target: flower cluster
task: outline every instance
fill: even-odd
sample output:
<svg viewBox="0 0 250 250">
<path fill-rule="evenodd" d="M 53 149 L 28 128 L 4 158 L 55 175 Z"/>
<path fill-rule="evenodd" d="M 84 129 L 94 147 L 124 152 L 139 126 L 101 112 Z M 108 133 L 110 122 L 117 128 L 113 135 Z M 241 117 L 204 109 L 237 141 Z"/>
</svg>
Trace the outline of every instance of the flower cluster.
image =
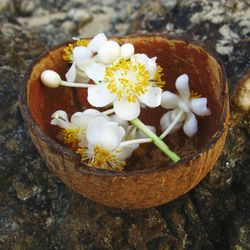
<svg viewBox="0 0 250 250">
<path fill-rule="evenodd" d="M 94 109 L 87 109 L 82 112 L 77 112 L 72 115 L 70 121 L 66 112 L 62 110 L 59 110 L 52 114 L 51 124 L 59 126 L 62 130 L 61 136 L 65 144 L 69 144 L 75 151 L 81 155 L 82 161 L 87 161 L 89 165 L 97 168 L 114 169 L 122 170 L 125 164 L 124 160 L 130 157 L 134 150 L 139 146 L 138 142 L 142 142 L 145 135 L 139 132 L 136 128 L 121 120 L 115 115 L 109 116 Z M 155 131 L 154 127 L 149 126 L 150 130 Z"/>
<path fill-rule="evenodd" d="M 178 94 L 166 90 L 163 69 L 157 62 L 157 57 L 150 58 L 144 53 L 136 53 L 133 44 L 127 43 L 121 45 L 109 39 L 103 33 L 96 35 L 91 41 L 78 39 L 73 43 L 65 47 L 63 59 L 72 64 L 65 76 L 67 81 L 62 80 L 58 74 L 51 70 L 45 70 L 41 75 L 42 82 L 48 87 L 55 88 L 61 86 L 87 88 L 87 100 L 94 108 L 109 108 L 102 113 L 96 109 L 89 109 L 73 114 L 69 122 L 66 111 L 59 110 L 52 114 L 51 124 L 59 126 L 62 130 L 61 137 L 64 142 L 81 155 L 81 160 L 93 167 L 116 170 L 122 170 L 125 165 L 125 160 L 131 157 L 132 153 L 142 143 L 152 142 L 175 163 L 181 158 L 169 149 L 163 139 L 169 134 L 181 128 L 188 137 L 194 136 L 198 129 L 198 124 L 196 116 L 207 116 L 212 113 L 207 106 L 207 99 L 191 92 L 189 88 L 189 77 L 185 74 L 178 77 L 175 84 Z M 160 120 L 160 125 L 163 131 L 161 135 L 157 137 L 155 128 L 144 124 L 138 118 L 142 108 L 156 108 L 161 106 L 167 110 Z"/>
</svg>

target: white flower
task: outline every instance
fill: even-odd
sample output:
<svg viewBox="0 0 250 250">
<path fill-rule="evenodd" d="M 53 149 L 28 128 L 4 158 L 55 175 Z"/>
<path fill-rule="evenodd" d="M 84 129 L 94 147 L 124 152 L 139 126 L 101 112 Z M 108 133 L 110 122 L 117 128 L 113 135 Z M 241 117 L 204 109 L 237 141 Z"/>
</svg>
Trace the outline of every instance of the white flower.
<svg viewBox="0 0 250 250">
<path fill-rule="evenodd" d="M 98 117 L 91 121 L 88 126 L 86 134 L 87 142 L 87 147 L 79 149 L 77 152 L 81 154 L 82 161 L 88 160 L 88 164 L 94 167 L 108 169 L 114 169 L 121 170 L 125 164 L 123 155 L 120 153 L 125 150 L 119 147 L 125 134 L 125 130 L 120 126 L 117 123 L 109 121 L 106 117 Z"/>
<path fill-rule="evenodd" d="M 69 122 L 68 116 L 66 112 L 62 110 L 59 110 L 53 113 L 51 117 L 52 117 L 51 123 L 52 125 L 56 125 L 63 129 L 62 134 L 64 142 L 68 144 L 74 144 L 75 146 L 79 145 L 80 146 L 85 146 L 87 142 L 86 139 L 86 131 L 89 124 L 92 120 L 98 117 L 106 117 L 104 118 L 109 119 L 108 117 L 104 115 L 100 112 L 94 109 L 88 109 L 82 112 L 77 112 L 72 115 L 70 120 Z"/>
<path fill-rule="evenodd" d="M 51 124 L 59 126 L 62 130 L 61 134 L 63 138 L 62 138 L 65 144 L 69 144 L 77 153 L 81 154 L 82 161 L 88 160 L 88 164 L 94 167 L 100 168 L 121 170 L 125 164 L 124 160 L 125 160 L 131 156 L 133 152 L 139 145 L 138 143 L 133 143 L 123 146 L 122 143 L 125 140 L 131 140 L 141 138 L 145 138 L 145 136 L 134 127 L 128 124 L 128 122 L 120 120 L 117 116 L 113 116 L 109 117 L 95 109 L 88 109 L 82 112 L 77 112 L 72 115 L 70 121 L 66 112 L 62 110 L 58 110 L 52 114 Z M 122 122 L 123 126 L 120 125 Z"/>
<path fill-rule="evenodd" d="M 68 81 L 73 82 L 77 79 L 79 81 L 86 81 L 86 76 L 84 72 L 86 68 L 95 63 L 96 59 L 95 53 L 105 44 L 107 43 L 107 38 L 104 33 L 99 33 L 101 34 L 97 34 L 89 43 L 87 40 L 77 40 L 75 45 L 70 44 L 65 48 L 65 52 L 64 59 L 72 64 L 65 76 L 67 80 Z"/>
<path fill-rule="evenodd" d="M 103 107 L 113 102 L 113 104 L 116 115 L 123 120 L 132 120 L 138 117 L 140 113 L 140 103 L 142 103 L 149 107 L 153 108 L 159 106 L 161 102 L 161 96 L 162 90 L 160 87 L 165 82 L 161 81 L 162 68 L 155 63 L 156 58 L 150 59 L 144 54 L 137 54 L 132 56 L 130 60 L 121 59 L 107 67 L 101 64 L 94 64 L 86 70 L 86 73 L 90 79 L 99 84 L 92 86 L 88 88 L 88 101 L 92 106 L 99 107 Z"/>
<path fill-rule="evenodd" d="M 80 82 L 85 82 L 88 80 L 84 71 L 93 64 L 98 63 L 105 65 L 111 64 L 117 60 L 121 57 L 127 59 L 129 59 L 134 53 L 134 46 L 128 43 L 121 46 L 115 41 L 108 40 L 104 33 L 96 34 L 93 39 L 88 42 L 87 40 L 77 40 L 75 46 L 70 44 L 65 48 L 65 52 L 64 59 L 72 64 L 65 76 L 66 76 L 67 81 L 73 82 L 76 80 Z"/>
<path fill-rule="evenodd" d="M 184 133 L 190 137 L 194 135 L 198 131 L 197 120 L 195 115 L 202 116 L 207 116 L 211 114 L 211 112 L 207 106 L 207 98 L 203 98 L 193 97 L 190 95 L 190 91 L 188 83 L 189 80 L 188 75 L 184 74 L 177 78 L 175 85 L 179 95 L 177 95 L 169 91 L 164 91 L 162 94 L 161 106 L 167 109 L 173 109 L 163 115 L 160 121 L 161 127 L 163 131 L 167 129 L 179 115 L 179 119 L 171 132 L 175 131 L 183 126 Z"/>
</svg>

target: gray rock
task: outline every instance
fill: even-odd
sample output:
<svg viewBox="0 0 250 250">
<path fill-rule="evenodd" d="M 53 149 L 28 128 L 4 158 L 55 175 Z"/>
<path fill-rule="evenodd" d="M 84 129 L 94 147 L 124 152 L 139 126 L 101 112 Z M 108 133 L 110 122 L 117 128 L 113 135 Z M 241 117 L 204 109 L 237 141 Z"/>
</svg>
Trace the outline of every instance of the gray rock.
<svg viewBox="0 0 250 250">
<path fill-rule="evenodd" d="M 230 215 L 230 219 L 228 220 L 227 231 L 230 240 L 229 244 L 231 249 L 234 250 L 241 250 L 250 249 L 250 229 L 249 231 L 250 217 L 249 211 L 250 210 L 239 213 L 234 213 Z"/>
<path fill-rule="evenodd" d="M 157 1 L 151 2 L 153 1 L 148 1 L 142 5 L 135 18 L 131 26 L 130 30 L 131 32 L 135 32 L 139 30 L 146 30 L 149 32 L 156 32 L 160 30 L 166 26 L 166 21 L 169 17 L 168 13 L 168 9 L 161 2 Z"/>
<path fill-rule="evenodd" d="M 15 8 L 13 2 L 9 0 L 1 0 L 0 3 L 0 13 L 8 12 L 13 13 L 15 12 Z"/>
<path fill-rule="evenodd" d="M 250 69 L 245 76 L 241 79 L 235 89 L 234 96 L 234 101 L 238 107 L 245 111 L 249 111 L 250 109 Z"/>
<path fill-rule="evenodd" d="M 87 23 L 92 20 L 92 15 L 91 17 L 90 13 L 83 9 L 71 9 L 67 14 L 68 17 L 74 21 L 75 21 L 81 24 L 82 25 Z"/>
<path fill-rule="evenodd" d="M 68 32 L 68 33 L 73 34 L 75 33 L 77 29 L 77 26 L 74 22 L 67 20 L 66 21 L 62 23 L 62 28 Z"/>
<path fill-rule="evenodd" d="M 28 16 L 32 15 L 32 14 L 35 10 L 39 4 L 39 1 L 37 0 L 27 1 L 29 0 L 21 0 L 19 1 L 15 1 L 15 7 L 17 11 L 18 14 L 22 16 Z"/>
</svg>

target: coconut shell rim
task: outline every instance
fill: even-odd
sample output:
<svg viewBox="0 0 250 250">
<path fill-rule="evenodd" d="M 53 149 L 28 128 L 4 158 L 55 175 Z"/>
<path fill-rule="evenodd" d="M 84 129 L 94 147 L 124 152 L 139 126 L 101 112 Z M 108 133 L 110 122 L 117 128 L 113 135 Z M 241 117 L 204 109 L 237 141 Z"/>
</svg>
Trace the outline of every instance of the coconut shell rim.
<svg viewBox="0 0 250 250">
<path fill-rule="evenodd" d="M 191 162 L 196 158 L 201 157 L 203 153 L 207 151 L 215 145 L 224 131 L 229 111 L 229 101 L 227 81 L 225 70 L 221 60 L 213 49 L 202 43 L 190 38 L 186 35 L 182 36 L 174 36 L 157 33 L 137 33 L 125 36 L 108 36 L 108 38 L 113 39 L 113 38 L 120 39 L 138 37 L 153 37 L 151 36 L 160 37 L 170 40 L 177 40 L 200 47 L 202 49 L 207 53 L 212 56 L 219 65 L 221 69 L 222 91 L 222 103 L 223 109 L 218 130 L 213 135 L 206 145 L 205 145 L 194 153 L 184 157 L 176 163 L 167 164 L 167 166 L 151 169 L 131 171 L 123 171 L 109 170 L 91 167 L 87 164 L 80 161 L 80 156 L 71 149 L 65 146 L 60 144 L 47 135 L 38 125 L 33 118 L 28 108 L 27 95 L 27 83 L 34 66 L 43 58 L 47 56 L 51 51 L 72 42 L 72 41 L 63 42 L 47 50 L 34 60 L 29 66 L 24 76 L 19 89 L 19 105 L 23 119 L 27 128 L 32 130 L 34 134 L 45 142 L 53 152 L 65 155 L 71 159 L 78 162 L 79 166 L 78 170 L 83 174 L 107 176 L 122 176 L 126 177 L 139 175 L 150 174 L 153 172 L 157 172 L 166 171 L 175 168 L 184 166 L 186 162 Z M 87 40 L 92 38 L 83 38 Z"/>
</svg>

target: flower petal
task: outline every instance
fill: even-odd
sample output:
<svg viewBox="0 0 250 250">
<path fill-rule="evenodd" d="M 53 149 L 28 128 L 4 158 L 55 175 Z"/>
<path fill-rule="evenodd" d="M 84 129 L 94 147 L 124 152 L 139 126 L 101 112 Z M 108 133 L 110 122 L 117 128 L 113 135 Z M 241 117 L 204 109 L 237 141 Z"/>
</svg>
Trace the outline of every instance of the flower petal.
<svg viewBox="0 0 250 250">
<path fill-rule="evenodd" d="M 87 115 L 85 114 L 92 115 L 99 115 L 103 114 L 99 111 L 95 109 L 87 109 L 83 111 L 82 114 Z"/>
<path fill-rule="evenodd" d="M 170 117 L 171 121 L 173 121 L 177 116 L 181 110 L 182 109 L 177 108 L 173 110 L 172 109 Z M 180 119 L 179 117 L 179 121 L 184 121 L 185 117 L 186 117 L 184 113 L 181 117 Z"/>
<path fill-rule="evenodd" d="M 171 111 L 169 111 L 163 115 L 160 120 L 160 122 L 161 130 L 164 131 L 168 128 L 171 123 L 171 117 L 170 119 Z"/>
<path fill-rule="evenodd" d="M 119 145 L 122 139 L 125 134 L 125 130 L 121 127 L 116 124 L 118 123 L 111 122 L 107 122 L 99 129 L 101 130 L 99 136 L 100 145 L 107 149 L 111 151 L 117 148 Z"/>
<path fill-rule="evenodd" d="M 106 88 L 106 84 L 101 84 L 97 85 L 94 85 L 88 88 L 88 95 L 87 99 L 90 104 L 95 107 L 103 107 L 110 103 L 115 99 L 115 95 L 114 95 Z"/>
<path fill-rule="evenodd" d="M 83 71 L 77 67 L 76 69 L 76 73 L 75 82 L 80 83 L 88 83 L 89 79 L 84 71 Z"/>
<path fill-rule="evenodd" d="M 165 91 L 162 93 L 161 100 L 161 106 L 167 109 L 173 109 L 177 107 L 178 107 L 178 103 L 180 102 L 180 97 L 175 94 L 169 91 Z"/>
<path fill-rule="evenodd" d="M 91 58 L 91 50 L 89 48 L 82 46 L 78 46 L 74 48 L 73 53 L 73 59 L 76 63 L 81 62 L 85 60 L 87 60 Z"/>
<path fill-rule="evenodd" d="M 88 124 L 87 131 L 86 135 L 88 143 L 92 145 L 92 146 L 99 143 L 99 139 L 101 131 L 100 129 L 107 121 L 108 123 L 108 119 L 104 117 L 99 117 L 94 119 Z"/>
<path fill-rule="evenodd" d="M 128 129 L 129 123 L 126 121 L 121 119 L 115 114 L 111 116 L 110 117 L 111 121 L 115 122 L 119 125 L 122 126 L 126 131 Z"/>
<path fill-rule="evenodd" d="M 80 62 L 77 62 L 77 66 L 81 71 L 85 71 L 85 69 L 95 63 L 95 62 L 94 58 L 90 58 L 92 59 L 88 59 Z"/>
<path fill-rule="evenodd" d="M 96 52 L 107 42 L 107 38 L 104 33 L 100 33 L 96 35 L 95 35 L 91 41 L 89 42 L 88 47 L 90 50 Z"/>
<path fill-rule="evenodd" d="M 160 123 L 162 131 L 165 131 L 171 124 L 175 117 L 173 119 L 173 112 L 176 110 L 173 110 L 169 111 L 162 116 L 160 120 Z M 174 127 L 171 131 L 170 133 L 172 133 L 176 131 L 182 127 L 183 123 L 182 121 L 179 121 Z"/>
<path fill-rule="evenodd" d="M 104 116 L 102 113 L 96 110 L 92 109 L 88 109 L 83 112 L 77 112 L 73 114 L 71 118 L 71 122 L 74 126 L 82 128 L 87 129 L 88 125 L 91 121 L 99 116 L 99 117 Z"/>
<path fill-rule="evenodd" d="M 209 108 L 207 108 L 207 98 L 203 98 L 205 97 L 201 98 L 194 98 L 190 101 L 190 105 L 193 112 L 198 115 L 201 116 L 207 116 L 211 114 L 211 112 Z"/>
<path fill-rule="evenodd" d="M 116 114 L 120 119 L 127 120 L 127 121 L 132 120 L 138 117 L 140 113 L 140 106 L 138 101 L 136 99 L 136 102 L 128 102 L 128 100 L 124 97 L 123 96 L 122 100 L 115 100 L 114 105 L 114 109 Z"/>
<path fill-rule="evenodd" d="M 91 65 L 85 69 L 85 71 L 88 77 L 94 81 L 95 83 L 99 83 L 103 81 L 105 75 L 105 71 L 106 67 L 102 64 L 98 63 L 95 63 Z"/>
<path fill-rule="evenodd" d="M 68 118 L 68 117 L 67 113 L 63 110 L 58 110 L 54 112 L 51 116 L 53 118 L 59 118 L 59 117 L 64 119 L 65 121 L 69 121 Z"/>
<path fill-rule="evenodd" d="M 139 96 L 138 95 L 139 100 L 147 106 L 153 108 L 158 107 L 161 103 L 161 99 L 162 89 L 158 87 L 149 86 L 147 91 L 143 94 Z"/>
<path fill-rule="evenodd" d="M 184 74 L 180 76 L 176 79 L 176 81 L 175 85 L 182 99 L 186 101 L 188 100 L 190 95 L 190 91 L 188 81 L 189 83 L 189 78 L 187 74 Z"/>
<path fill-rule="evenodd" d="M 146 54 L 142 53 L 143 54 L 136 53 L 138 54 L 134 54 L 131 58 L 131 61 L 133 61 L 137 63 L 140 63 L 145 65 L 147 70 L 149 71 L 150 75 L 150 79 L 153 79 L 157 70 L 157 68 L 156 61 L 157 57 L 149 58 Z"/>
<path fill-rule="evenodd" d="M 185 134 L 190 137 L 191 137 L 196 133 L 198 129 L 197 125 L 197 121 L 195 115 L 191 112 L 189 113 L 188 113 L 187 117 L 184 123 L 183 129 Z"/>
<path fill-rule="evenodd" d="M 71 66 L 65 75 L 67 81 L 72 82 L 74 82 L 76 77 L 76 65 L 74 61 Z"/>
<path fill-rule="evenodd" d="M 65 129 L 71 126 L 70 122 L 69 122 L 67 113 L 65 111 L 61 110 L 58 110 L 55 112 L 50 116 L 54 119 L 52 119 L 50 124 L 52 125 L 56 125 L 60 127 L 61 128 Z"/>
</svg>

